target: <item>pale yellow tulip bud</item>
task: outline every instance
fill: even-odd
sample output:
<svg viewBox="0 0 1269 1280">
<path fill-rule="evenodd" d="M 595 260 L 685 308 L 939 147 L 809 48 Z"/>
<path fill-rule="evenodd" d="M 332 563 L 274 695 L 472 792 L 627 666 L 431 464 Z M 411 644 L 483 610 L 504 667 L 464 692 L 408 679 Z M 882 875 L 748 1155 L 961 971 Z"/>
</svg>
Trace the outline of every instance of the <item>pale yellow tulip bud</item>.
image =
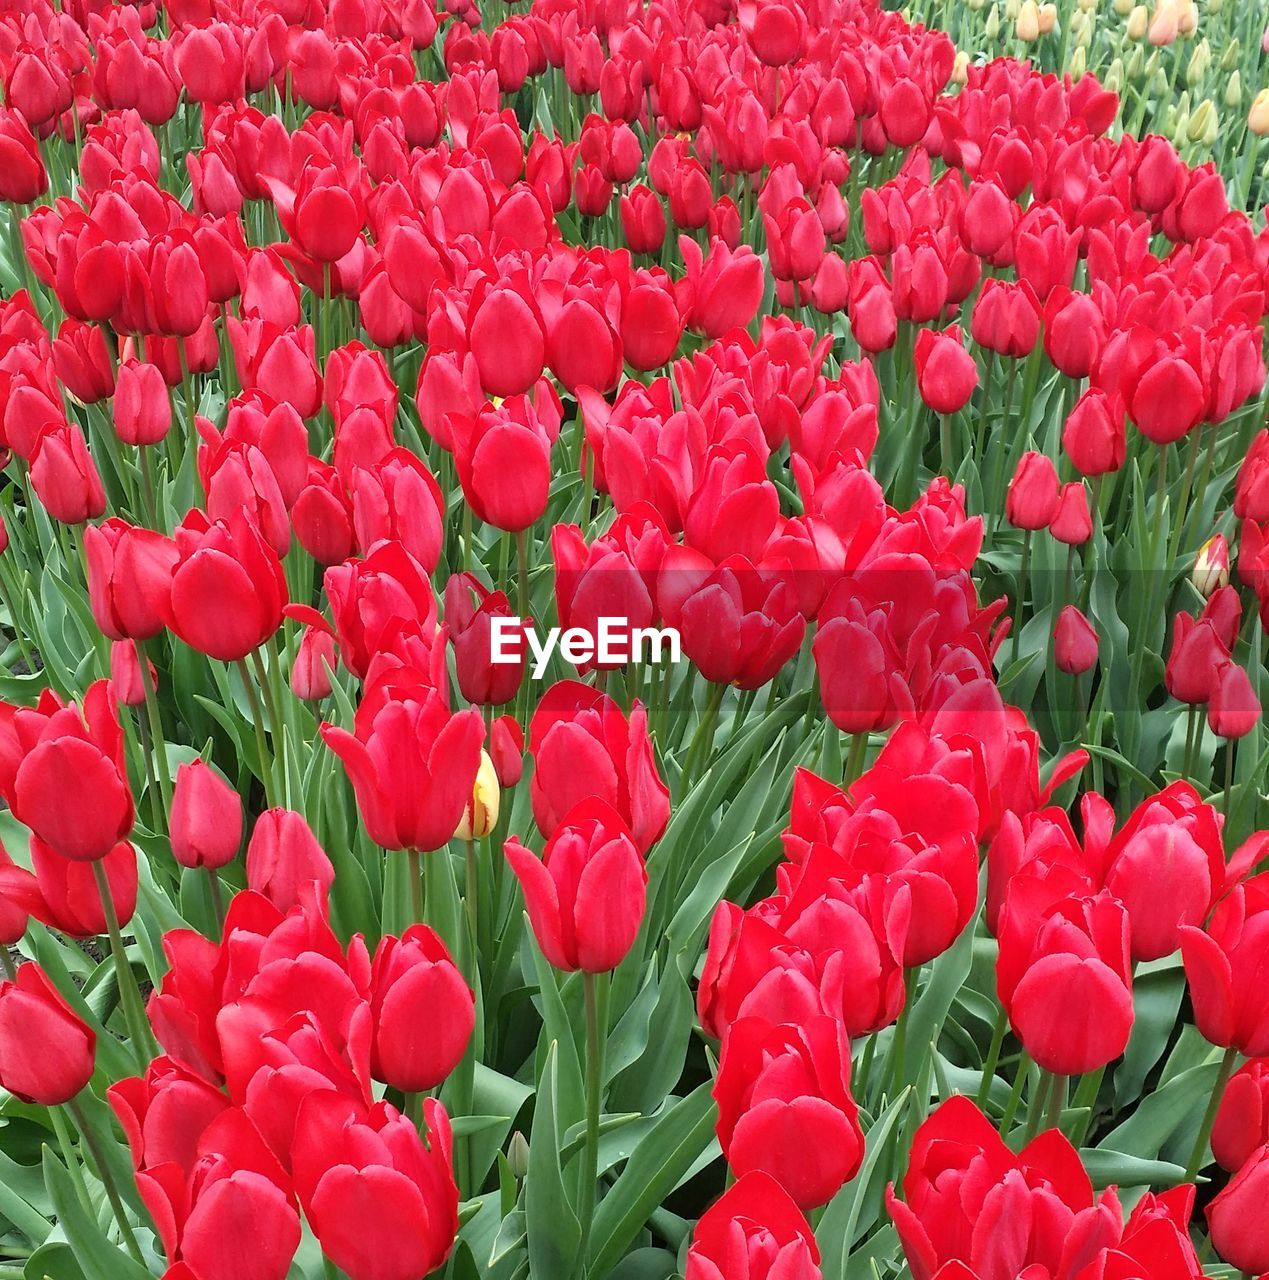
<svg viewBox="0 0 1269 1280">
<path fill-rule="evenodd" d="M 1239 69 L 1235 69 L 1228 82 L 1224 96 L 1225 105 L 1234 109 L 1241 107 L 1243 99 L 1241 76 Z"/>
<path fill-rule="evenodd" d="M 1083 27 L 1079 32 L 1076 38 L 1078 46 L 1086 50 L 1091 46 L 1095 28 L 1095 25 L 1090 15 L 1089 20 L 1085 23 Z"/>
<path fill-rule="evenodd" d="M 1038 10 L 1040 35 L 1051 35 L 1056 27 L 1058 14 L 1056 4 L 1052 3 L 1045 3 L 1040 5 Z"/>
<path fill-rule="evenodd" d="M 1016 22 L 1024 0 L 1006 0 L 1005 13 L 1006 20 L 1010 22 Z"/>
<path fill-rule="evenodd" d="M 1199 42 L 1195 47 L 1186 68 L 1186 83 L 1191 86 L 1196 86 L 1201 83 L 1210 67 L 1212 59 L 1210 45 L 1205 38 Z"/>
<path fill-rule="evenodd" d="M 1218 117 L 1214 102 L 1209 98 L 1203 100 L 1189 118 L 1186 133 L 1189 141 L 1209 145 L 1216 139 L 1218 125 Z"/>
<path fill-rule="evenodd" d="M 967 82 L 968 78 L 969 55 L 965 50 L 959 50 L 955 58 L 951 78 L 953 83 L 964 86 Z"/>
<path fill-rule="evenodd" d="M 525 1178 L 528 1171 L 530 1150 L 528 1142 L 521 1131 L 516 1130 L 512 1135 L 507 1147 L 506 1158 L 509 1171 L 515 1179 L 519 1180 Z"/>
<path fill-rule="evenodd" d="M 1257 137 L 1269 136 L 1269 89 L 1262 89 L 1255 97 L 1248 116 L 1248 127 L 1250 132 Z"/>
<path fill-rule="evenodd" d="M 1081 43 L 1075 50 L 1070 60 L 1069 71 L 1073 82 L 1078 82 L 1086 72 L 1087 55 L 1085 45 Z"/>
<path fill-rule="evenodd" d="M 1242 65 L 1242 56 L 1240 42 L 1235 37 L 1225 49 L 1220 62 L 1221 67 L 1226 73 L 1231 72 Z"/>
<path fill-rule="evenodd" d="M 1134 0 L 1113 0 L 1113 9 L 1117 16 L 1122 17 L 1128 17 L 1134 9 Z"/>
<path fill-rule="evenodd" d="M 1103 81 L 1105 88 L 1112 92 L 1118 93 L 1122 91 L 1125 80 L 1125 69 L 1121 59 L 1117 58 L 1112 61 Z"/>
<path fill-rule="evenodd" d="M 1039 10 L 1035 0 L 1024 0 L 1015 22 L 1015 33 L 1017 38 L 1027 43 L 1031 43 L 1037 40 L 1041 33 Z"/>
<path fill-rule="evenodd" d="M 1098 0 L 1078 0 L 1078 10 L 1083 13 L 1091 13 L 1095 11 L 1098 5 Z"/>
<path fill-rule="evenodd" d="M 971 11 L 977 12 L 984 8 L 987 0 L 968 0 L 968 6 Z"/>
<path fill-rule="evenodd" d="M 1130 13 L 1126 28 L 1126 36 L 1133 41 L 1141 41 L 1146 34 L 1149 24 L 1149 14 L 1144 5 L 1137 5 Z"/>
<path fill-rule="evenodd" d="M 986 38 L 989 42 L 993 42 L 998 38 L 1000 27 L 1000 11 L 994 7 L 989 11 L 984 30 Z"/>
<path fill-rule="evenodd" d="M 1228 585 L 1230 578 L 1230 559 L 1229 548 L 1226 538 L 1219 533 L 1205 542 L 1198 553 L 1191 576 L 1192 583 L 1202 597 L 1207 600 L 1218 589 Z"/>
<path fill-rule="evenodd" d="M 456 838 L 467 841 L 487 836 L 497 824 L 500 805 L 500 789 L 493 761 L 487 752 L 482 749 L 480 763 L 471 799 L 465 809 L 464 814 L 454 834 Z"/>
<path fill-rule="evenodd" d="M 1208 0 L 1208 4 L 1207 8 L 1209 13 L 1214 16 L 1219 15 L 1223 7 L 1223 0 Z"/>
<path fill-rule="evenodd" d="M 1196 33 L 1198 25 L 1198 11 L 1194 0 L 1181 0 L 1178 12 L 1178 30 L 1180 35 L 1188 38 Z"/>
</svg>

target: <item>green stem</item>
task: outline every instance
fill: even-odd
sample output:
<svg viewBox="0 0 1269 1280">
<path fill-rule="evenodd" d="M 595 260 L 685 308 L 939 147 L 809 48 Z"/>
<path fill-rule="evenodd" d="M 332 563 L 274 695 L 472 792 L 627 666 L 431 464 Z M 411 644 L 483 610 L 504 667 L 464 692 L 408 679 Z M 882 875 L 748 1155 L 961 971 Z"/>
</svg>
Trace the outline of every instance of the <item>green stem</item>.
<svg viewBox="0 0 1269 1280">
<path fill-rule="evenodd" d="M 138 641 L 136 645 L 141 681 L 144 693 L 147 719 L 149 724 L 151 747 L 164 809 L 164 828 L 171 812 L 173 789 L 157 696 L 157 680 L 151 677 L 146 643 Z"/>
<path fill-rule="evenodd" d="M 844 788 L 848 788 L 861 775 L 869 744 L 869 734 L 865 732 L 857 732 L 852 735 L 843 777 Z"/>
<path fill-rule="evenodd" d="M 1012 661 L 1017 662 L 1020 650 L 1020 637 L 1022 626 L 1022 617 L 1025 603 L 1031 551 L 1032 531 L 1027 529 L 1024 533 L 1013 622 L 1012 651 Z"/>
<path fill-rule="evenodd" d="M 1193 1183 L 1204 1164 L 1204 1156 L 1207 1151 L 1219 1107 L 1224 1095 L 1225 1089 L 1236 1065 L 1239 1052 L 1231 1046 L 1225 1050 L 1200 1129 L 1186 1169 L 1183 1181 Z"/>
<path fill-rule="evenodd" d="M 897 1020 L 891 1056 L 891 1098 L 897 1098 L 903 1087 L 906 1076 L 906 1057 L 908 1024 L 915 996 L 919 967 L 912 967 L 905 970 L 904 978 L 905 996 L 903 1007 Z"/>
<path fill-rule="evenodd" d="M 478 975 L 479 967 L 478 918 L 479 869 L 475 839 L 469 839 L 464 842 L 465 846 L 465 869 L 466 873 L 465 894 L 465 903 L 468 926 L 469 964 L 469 975 L 474 987 Z"/>
<path fill-rule="evenodd" d="M 586 1106 L 584 1156 L 585 1164 L 582 1171 L 581 1198 L 578 1214 L 581 1232 L 578 1254 L 577 1276 L 584 1275 L 587 1263 L 598 1176 L 598 1147 L 605 1044 L 607 1035 L 606 1014 L 608 974 L 583 973 L 583 986 L 586 1027 L 586 1050 L 585 1079 Z"/>
<path fill-rule="evenodd" d="M 422 855 L 418 849 L 412 848 L 407 850 L 408 872 L 410 883 L 410 894 L 412 923 L 425 923 L 425 906 L 422 875 Z"/>
<path fill-rule="evenodd" d="M 93 861 L 93 872 L 102 907 L 125 1020 L 137 1059 L 143 1071 L 152 1057 L 153 1042 L 136 978 L 127 956 L 122 934 L 103 861 Z"/>
<path fill-rule="evenodd" d="M 76 1098 L 66 1102 L 66 1108 L 79 1131 L 97 1169 L 97 1175 L 103 1186 L 125 1246 L 137 1262 L 143 1263 L 143 1256 L 129 1220 L 118 1188 L 96 1134 Z"/>
<path fill-rule="evenodd" d="M 48 1112 L 63 1160 L 67 1166 L 79 1200 L 86 1213 L 95 1221 L 96 1213 L 84 1177 L 82 1164 L 76 1153 L 72 1136 L 59 1106 L 48 1107 Z"/>
<path fill-rule="evenodd" d="M 991 1086 L 999 1060 L 999 1056 L 1008 1027 L 1008 1017 L 1002 1006 L 998 1012 L 994 1025 L 991 1042 L 983 1065 L 977 1102 L 980 1109 L 985 1110 L 989 1099 Z"/>
<path fill-rule="evenodd" d="M 223 931 L 225 916 L 225 908 L 222 890 L 219 877 L 215 868 L 207 865 L 204 869 L 206 874 L 213 911 L 216 920 L 218 933 Z"/>
<path fill-rule="evenodd" d="M 273 762 L 266 742 L 263 716 L 254 681 L 245 660 L 239 659 L 236 664 L 246 692 L 252 714 L 261 780 L 268 804 L 272 806 L 278 802 L 274 775 Z"/>
</svg>

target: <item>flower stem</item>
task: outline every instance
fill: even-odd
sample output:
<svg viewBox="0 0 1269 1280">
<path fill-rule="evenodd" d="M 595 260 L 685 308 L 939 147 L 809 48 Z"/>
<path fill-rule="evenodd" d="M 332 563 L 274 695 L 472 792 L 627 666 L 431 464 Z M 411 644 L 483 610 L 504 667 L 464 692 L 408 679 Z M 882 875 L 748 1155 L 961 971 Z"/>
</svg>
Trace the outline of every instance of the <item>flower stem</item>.
<svg viewBox="0 0 1269 1280">
<path fill-rule="evenodd" d="M 1207 1150 L 1216 1118 L 1226 1087 L 1237 1061 L 1238 1051 L 1232 1047 L 1225 1050 L 1200 1129 L 1184 1175 L 1184 1181 L 1193 1182 L 1204 1163 L 1204 1156 Z"/>
<path fill-rule="evenodd" d="M 410 886 L 412 923 L 425 924 L 425 904 L 423 887 L 421 854 L 418 849 L 412 848 L 407 851 Z"/>
<path fill-rule="evenodd" d="M 106 923 L 112 958 L 116 973 L 125 1021 L 140 1066 L 143 1071 L 151 1058 L 153 1044 L 138 985 L 126 952 L 120 926 L 104 864 L 99 860 L 93 862 L 93 871 Z"/>
<path fill-rule="evenodd" d="M 585 1140 L 579 1218 L 581 1233 L 576 1274 L 580 1277 L 585 1274 L 598 1177 L 598 1146 L 605 1045 L 607 1034 L 607 998 L 609 974 L 583 973 L 583 981 L 586 1027 L 586 1101 Z"/>
<path fill-rule="evenodd" d="M 130 1222 L 118 1188 L 93 1129 L 77 1100 L 72 1099 L 66 1103 L 66 1108 L 79 1131 L 97 1169 L 97 1175 L 103 1186 L 125 1245 L 136 1261 L 143 1262 L 143 1256 Z"/>
</svg>

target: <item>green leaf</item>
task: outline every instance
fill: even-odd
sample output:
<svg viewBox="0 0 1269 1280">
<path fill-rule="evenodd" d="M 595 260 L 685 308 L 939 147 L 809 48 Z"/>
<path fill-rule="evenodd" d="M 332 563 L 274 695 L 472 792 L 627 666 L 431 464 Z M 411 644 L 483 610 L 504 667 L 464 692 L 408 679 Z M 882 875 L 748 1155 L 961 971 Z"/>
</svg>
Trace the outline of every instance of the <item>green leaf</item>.
<svg viewBox="0 0 1269 1280">
<path fill-rule="evenodd" d="M 591 1238 L 600 1246 L 587 1274 L 593 1280 L 606 1276 L 647 1221 L 711 1145 L 717 1110 L 711 1094 L 712 1081 L 706 1081 L 686 1097 L 669 1105 L 632 1152 L 626 1166 L 596 1212 Z"/>
<path fill-rule="evenodd" d="M 581 1239 L 581 1229 L 565 1188 L 561 1164 L 561 1134 L 557 1119 L 557 1045 L 551 1044 L 537 1093 L 525 1189 L 525 1221 L 530 1271 L 533 1276 L 566 1277 L 572 1274 Z"/>
<path fill-rule="evenodd" d="M 71 1174 L 50 1149 L 46 1147 L 43 1158 L 44 1175 L 60 1225 L 83 1270 L 86 1280 L 149 1280 L 149 1273 L 131 1257 L 109 1239 L 80 1201 Z"/>
</svg>

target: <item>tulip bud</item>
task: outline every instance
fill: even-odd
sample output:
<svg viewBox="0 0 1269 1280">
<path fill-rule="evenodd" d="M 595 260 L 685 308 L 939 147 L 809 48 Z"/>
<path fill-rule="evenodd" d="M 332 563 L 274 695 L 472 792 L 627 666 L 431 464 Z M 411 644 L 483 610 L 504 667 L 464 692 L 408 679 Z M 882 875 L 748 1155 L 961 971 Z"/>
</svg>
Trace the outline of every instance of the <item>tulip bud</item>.
<svg viewBox="0 0 1269 1280">
<path fill-rule="evenodd" d="M 1135 83 L 1143 78 L 1145 74 L 1145 58 L 1143 47 L 1139 44 L 1133 48 L 1126 64 L 1125 73 L 1128 80 Z"/>
<path fill-rule="evenodd" d="M 1178 0 L 1156 0 L 1155 12 L 1148 25 L 1148 39 L 1152 46 L 1159 47 L 1166 46 L 1174 43 L 1180 33 L 1180 16 Z"/>
<path fill-rule="evenodd" d="M 1179 0 L 1178 27 L 1179 34 L 1187 38 L 1195 34 L 1198 24 L 1198 11 L 1194 0 Z"/>
<path fill-rule="evenodd" d="M 300 888 L 316 880 L 326 890 L 334 880 L 334 868 L 303 816 L 290 810 L 276 808 L 264 811 L 256 821 L 246 850 L 246 875 L 248 888 L 264 896 L 284 913 L 300 902 Z"/>
<path fill-rule="evenodd" d="M 1126 35 L 1129 40 L 1140 41 L 1145 36 L 1150 23 L 1149 14 L 1144 5 L 1139 5 L 1133 8 L 1128 18 L 1126 29 Z"/>
<path fill-rule="evenodd" d="M 1071 675 L 1080 675 L 1089 670 L 1096 664 L 1098 656 L 1098 636 L 1092 625 L 1084 614 L 1074 605 L 1067 605 L 1062 609 L 1054 632 L 1055 648 L 1055 663 L 1060 670 Z"/>
<path fill-rule="evenodd" d="M 1040 5 L 1038 15 L 1040 34 L 1045 35 L 1052 34 L 1056 27 L 1057 21 L 1057 8 L 1055 3 L 1045 3 Z"/>
<path fill-rule="evenodd" d="M 985 36 L 988 42 L 992 42 L 996 40 L 999 34 L 1000 24 L 999 10 L 994 7 L 989 12 L 984 28 Z"/>
<path fill-rule="evenodd" d="M 120 439 L 129 444 L 139 446 L 156 444 L 166 436 L 171 426 L 171 405 L 167 386 L 157 365 L 127 359 L 120 365 L 113 404 L 114 426 Z"/>
<path fill-rule="evenodd" d="M 1100 0 L 1078 0 L 1078 10 L 1083 13 L 1087 14 L 1095 12 L 1098 4 Z"/>
<path fill-rule="evenodd" d="M 1058 508 L 1049 526 L 1051 535 L 1058 541 L 1070 546 L 1078 546 L 1088 541 L 1092 534 L 1092 524 L 1087 495 L 1083 482 L 1076 481 L 1062 486 L 1059 495 Z"/>
<path fill-rule="evenodd" d="M 1235 739 L 1247 736 L 1260 720 L 1262 707 L 1245 669 L 1234 662 L 1227 662 L 1219 668 L 1214 680 L 1208 710 L 1208 724 L 1217 736 L 1227 739 Z"/>
<path fill-rule="evenodd" d="M 472 795 L 455 832 L 455 838 L 468 841 L 489 835 L 497 824 L 500 804 L 499 780 L 493 760 L 488 752 L 482 749 L 480 763 L 476 777 Z"/>
<path fill-rule="evenodd" d="M 1020 11 L 1023 0 L 1005 0 L 1005 19 L 1010 22 L 1015 22 L 1019 16 Z"/>
<path fill-rule="evenodd" d="M 966 85 L 968 78 L 969 54 L 963 50 L 958 50 L 954 61 L 951 81 L 958 85 Z"/>
<path fill-rule="evenodd" d="M 1201 82 L 1210 68 L 1212 59 L 1210 43 L 1204 38 L 1195 47 L 1187 64 L 1185 74 L 1186 84 L 1194 88 Z"/>
<path fill-rule="evenodd" d="M 1223 534 L 1216 534 L 1205 542 L 1198 552 L 1190 580 L 1201 596 L 1206 600 L 1219 588 L 1228 584 L 1230 576 L 1230 558 L 1228 542 Z"/>
<path fill-rule="evenodd" d="M 1125 69 L 1122 59 L 1116 57 L 1111 64 L 1104 79 L 1104 86 L 1109 92 L 1120 93 L 1125 82 Z"/>
<path fill-rule="evenodd" d="M 110 658 L 110 678 L 113 695 L 121 705 L 133 707 L 140 706 L 145 702 L 146 690 L 142 680 L 140 660 L 136 644 L 133 640 L 125 639 L 112 642 Z M 151 689 L 157 688 L 157 673 L 155 667 L 147 661 Z"/>
<path fill-rule="evenodd" d="M 219 868 L 231 862 L 237 855 L 242 840 L 243 820 L 242 803 L 237 793 L 219 773 L 201 759 L 179 766 L 175 779 L 170 818 L 170 833 L 172 852 L 177 862 L 184 867 Z"/>
<path fill-rule="evenodd" d="M 1014 527 L 1029 530 L 1038 530 L 1048 526 L 1057 512 L 1059 501 L 1059 483 L 1055 467 L 1047 456 L 1032 451 L 1023 455 L 1008 489 L 1006 503 L 1006 518 Z"/>
<path fill-rule="evenodd" d="M 0 983 L 0 1085 L 22 1100 L 44 1106 L 62 1105 L 74 1098 L 88 1082 L 94 1069 L 95 1035 L 69 1007 L 41 968 L 33 962 L 22 964 L 13 980 Z"/>
<path fill-rule="evenodd" d="M 1209 146 L 1216 140 L 1218 129 L 1218 117 L 1214 102 L 1209 98 L 1203 100 L 1190 118 L 1186 130 L 1189 141 Z"/>
<path fill-rule="evenodd" d="M 329 696 L 332 691 L 331 672 L 337 670 L 339 661 L 334 634 L 323 627 L 309 626 L 303 632 L 290 677 L 293 691 L 300 700 L 318 702 Z"/>
<path fill-rule="evenodd" d="M 1017 38 L 1027 43 L 1031 43 L 1037 40 L 1040 34 L 1040 18 L 1038 6 L 1034 0 L 1024 0 L 1017 17 L 1015 25 L 1015 33 Z"/>
<path fill-rule="evenodd" d="M 524 735 L 518 721 L 511 715 L 503 715 L 494 720 L 490 734 L 490 753 L 501 787 L 512 787 L 519 781 L 523 771 Z"/>
<path fill-rule="evenodd" d="M 1251 133 L 1258 137 L 1269 135 L 1269 88 L 1260 90 L 1254 100 L 1248 116 L 1248 128 Z"/>
<path fill-rule="evenodd" d="M 986 6 L 986 0 L 967 0 L 968 8 L 973 12 L 979 12 Z"/>
<path fill-rule="evenodd" d="M 1242 55 L 1240 41 L 1235 37 L 1225 48 L 1220 64 L 1222 69 L 1228 73 L 1242 65 Z"/>
<path fill-rule="evenodd" d="M 506 1156 L 509 1169 L 513 1176 L 518 1180 L 522 1179 L 528 1174 L 529 1146 L 528 1142 L 520 1130 L 516 1130 L 512 1135 L 508 1144 Z"/>
<path fill-rule="evenodd" d="M 1134 9 L 1134 5 L 1133 0 L 1113 0 L 1113 9 L 1116 15 L 1120 17 L 1127 17 Z"/>
<path fill-rule="evenodd" d="M 1269 1192 L 1269 1145 L 1257 1149 L 1208 1206 L 1206 1212 L 1211 1242 L 1220 1258 L 1238 1270 L 1255 1276 L 1269 1268 L 1269 1235 L 1263 1228 L 1263 1211 Z"/>
<path fill-rule="evenodd" d="M 1232 108 L 1239 108 L 1242 104 L 1243 96 L 1240 70 L 1235 69 L 1227 84 L 1224 96 L 1225 105 Z"/>
<path fill-rule="evenodd" d="M 1080 43 L 1075 50 L 1070 61 L 1069 71 L 1073 81 L 1077 82 L 1085 75 L 1087 61 L 1085 44 Z"/>
</svg>

